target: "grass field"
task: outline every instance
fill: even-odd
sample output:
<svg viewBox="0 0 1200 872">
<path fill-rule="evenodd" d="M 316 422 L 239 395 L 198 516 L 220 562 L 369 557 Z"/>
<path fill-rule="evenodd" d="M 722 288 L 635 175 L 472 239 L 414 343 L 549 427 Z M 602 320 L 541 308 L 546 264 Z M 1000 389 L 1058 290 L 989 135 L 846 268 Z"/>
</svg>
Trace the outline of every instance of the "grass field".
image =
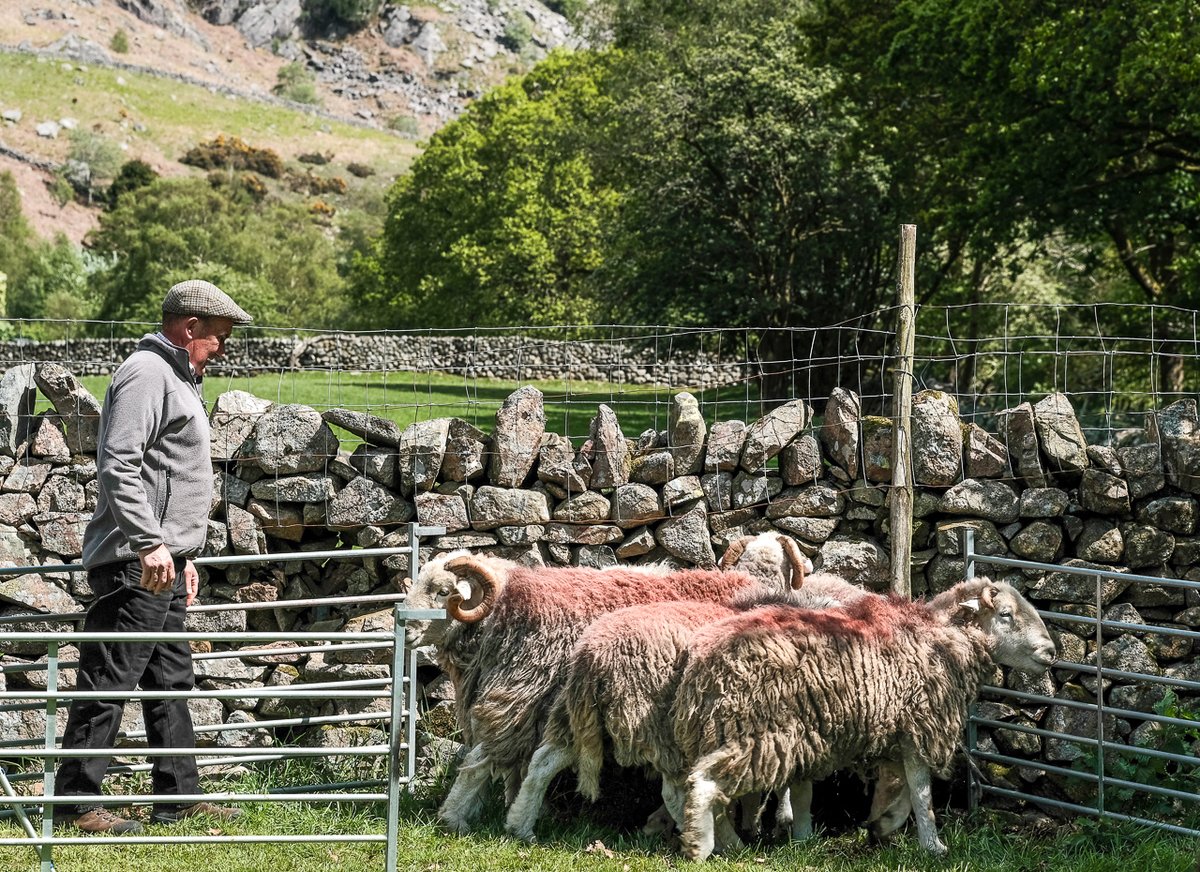
<svg viewBox="0 0 1200 872">
<path fill-rule="evenodd" d="M 70 114 L 82 128 L 127 145 L 127 156 L 175 161 L 198 142 L 222 133 L 239 136 L 254 146 L 275 148 L 285 160 L 293 160 L 300 151 L 334 152 L 340 163 L 352 160 L 372 166 L 386 177 L 403 172 L 419 150 L 417 143 L 384 131 L 351 125 L 287 107 L 234 98 L 201 87 L 164 78 L 92 66 L 81 72 L 74 65 L 45 61 L 29 55 L 0 53 L 0 83 L 6 107 L 20 107 L 27 118 L 59 118 Z M 7 144 L 64 160 L 69 144 L 65 135 L 50 143 L 36 138 L 31 122 L 5 130 Z"/>
<path fill-rule="evenodd" d="M 648 385 L 624 385 L 560 380 L 556 381 L 516 382 L 487 379 L 471 379 L 440 373 L 366 372 L 283 372 L 243 378 L 208 376 L 203 388 L 210 405 L 222 392 L 238 389 L 277 403 L 299 403 L 321 410 L 336 407 L 365 411 L 394 421 L 403 428 L 416 421 L 442 417 L 460 417 L 489 432 L 493 429 L 495 413 L 508 395 L 528 382 L 543 391 L 548 431 L 578 438 L 585 437 L 601 402 L 608 405 L 616 412 L 625 436 L 635 438 L 646 429 L 666 429 L 671 398 L 682 389 Z M 739 419 L 751 423 L 764 411 L 744 387 L 694 392 L 707 421 Z M 85 377 L 80 380 L 99 399 L 103 399 L 108 377 Z"/>
<path fill-rule="evenodd" d="M 728 857 L 711 859 L 700 868 L 683 860 L 674 847 L 659 839 L 624 835 L 579 821 L 540 830 L 541 844 L 527 845 L 503 836 L 499 813 L 494 807 L 478 833 L 465 837 L 446 835 L 434 825 L 431 805 L 403 811 L 398 843 L 398 869 L 426 872 L 483 872 L 489 870 L 554 870 L 558 872 L 657 872 L 688 867 L 715 871 L 770 870 L 801 872 L 905 872 L 927 870 L 957 872 L 1192 872 L 1198 865 L 1195 840 L 1142 829 L 1102 826 L 1090 822 L 1053 824 L 1036 829 L 1006 827 L 1002 821 L 984 813 L 971 818 L 943 813 L 940 832 L 951 852 L 943 859 L 929 857 L 918 848 L 911 827 L 890 847 L 869 846 L 862 832 L 819 838 L 803 844 L 751 848 Z M 378 843 L 210 844 L 178 846 L 116 845 L 117 837 L 98 847 L 58 847 L 52 852 L 58 872 L 174 872 L 209 869 L 233 872 L 365 872 L 385 869 L 384 846 Z M 384 833 L 384 821 L 371 809 L 354 811 L 344 806 L 324 808 L 261 804 L 249 807 L 246 818 L 222 828 L 200 821 L 146 829 L 149 836 L 185 836 L 269 834 Z M 32 848 L 0 847 L 0 869 L 10 872 L 40 868 Z M 20 834 L 10 822 L 0 822 L 0 836 L 10 838 Z"/>
</svg>

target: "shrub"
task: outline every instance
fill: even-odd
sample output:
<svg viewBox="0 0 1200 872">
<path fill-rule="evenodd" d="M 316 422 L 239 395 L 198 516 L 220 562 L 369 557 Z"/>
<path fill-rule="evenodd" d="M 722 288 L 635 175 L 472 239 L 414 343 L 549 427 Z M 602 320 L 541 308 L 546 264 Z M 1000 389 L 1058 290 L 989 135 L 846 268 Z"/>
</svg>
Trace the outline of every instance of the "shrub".
<svg viewBox="0 0 1200 872">
<path fill-rule="evenodd" d="M 90 204 L 100 181 L 113 179 L 117 174 L 122 161 L 122 153 L 115 143 L 89 130 L 73 128 L 69 135 L 71 144 L 65 165 L 65 177 L 86 200 Z"/>
<path fill-rule="evenodd" d="M 190 150 L 180 159 L 182 163 L 202 169 L 222 169 L 247 170 L 271 178 L 282 178 L 284 171 L 283 161 L 277 153 L 269 149 L 261 149 L 253 147 L 237 137 L 226 136 L 222 134 L 207 142 L 201 143 Z"/>
<path fill-rule="evenodd" d="M 513 12 L 505 24 L 504 33 L 499 42 L 515 54 L 523 56 L 532 44 L 533 36 L 531 25 L 523 13 Z"/>
<path fill-rule="evenodd" d="M 291 101 L 315 106 L 321 102 L 316 89 L 316 83 L 313 75 L 304 64 L 295 61 L 282 66 L 277 74 L 277 83 L 272 90 L 275 94 Z"/>
<path fill-rule="evenodd" d="M 305 15 L 316 23 L 342 24 L 352 28 L 360 28 L 371 20 L 379 4 L 378 0 L 304 0 Z"/>
<path fill-rule="evenodd" d="M 345 194 L 347 187 L 345 180 L 337 176 L 326 178 L 317 175 L 308 170 L 305 174 L 299 174 L 289 173 L 288 182 L 290 190 L 297 193 L 306 193 L 310 195 L 337 194 Z"/>
<path fill-rule="evenodd" d="M 329 152 L 321 153 L 303 153 L 297 156 L 297 160 L 302 163 L 317 165 L 324 165 L 329 163 L 333 158 L 333 153 Z"/>
<path fill-rule="evenodd" d="M 418 136 L 420 132 L 418 121 L 414 116 L 408 115 L 397 115 L 390 120 L 387 125 L 389 129 L 414 138 Z"/>
<path fill-rule="evenodd" d="M 126 33 L 123 29 L 118 29 L 113 35 L 109 43 L 109 48 L 114 52 L 120 54 L 124 54 L 128 52 L 130 47 L 128 37 Z"/>
<path fill-rule="evenodd" d="M 322 200 L 316 200 L 310 204 L 309 211 L 319 220 L 323 219 L 326 221 L 332 218 L 336 213 L 335 207 Z"/>
<path fill-rule="evenodd" d="M 121 194 L 146 186 L 160 176 L 148 163 L 137 159 L 133 159 L 122 164 L 116 176 L 107 191 L 106 196 L 109 209 L 113 208 Z"/>
<path fill-rule="evenodd" d="M 64 169 L 60 168 L 46 184 L 50 193 L 59 206 L 64 206 L 75 199 L 76 193 L 75 187 L 67 177 Z"/>
</svg>

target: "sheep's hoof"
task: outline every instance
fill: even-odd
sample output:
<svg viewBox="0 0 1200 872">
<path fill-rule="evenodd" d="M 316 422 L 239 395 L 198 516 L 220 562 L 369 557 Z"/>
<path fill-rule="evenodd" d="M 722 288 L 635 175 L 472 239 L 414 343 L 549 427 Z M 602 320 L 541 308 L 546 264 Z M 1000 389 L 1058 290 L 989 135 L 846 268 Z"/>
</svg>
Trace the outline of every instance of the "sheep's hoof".
<svg viewBox="0 0 1200 872">
<path fill-rule="evenodd" d="M 509 830 L 508 833 L 511 837 L 527 844 L 536 844 L 537 840 L 535 835 L 532 830 Z"/>
<path fill-rule="evenodd" d="M 929 854 L 936 856 L 944 856 L 949 853 L 946 845 L 940 841 L 940 839 L 935 838 L 931 844 L 922 846 Z"/>
<path fill-rule="evenodd" d="M 471 830 L 469 823 L 464 819 L 456 817 L 442 817 L 438 819 L 441 826 L 446 832 L 451 834 L 464 835 L 468 834 Z"/>
</svg>

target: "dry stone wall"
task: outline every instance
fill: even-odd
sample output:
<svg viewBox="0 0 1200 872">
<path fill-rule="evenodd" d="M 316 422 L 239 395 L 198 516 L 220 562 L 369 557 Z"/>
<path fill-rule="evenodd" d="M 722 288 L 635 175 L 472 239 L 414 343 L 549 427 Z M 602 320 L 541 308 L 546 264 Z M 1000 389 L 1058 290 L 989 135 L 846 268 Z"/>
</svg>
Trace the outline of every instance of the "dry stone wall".
<svg viewBox="0 0 1200 872">
<path fill-rule="evenodd" d="M 891 423 L 861 416 L 858 396 L 835 389 L 818 427 L 803 400 L 784 404 L 755 421 L 708 421 L 691 393 L 674 396 L 666 429 L 626 435 L 615 412 L 601 404 L 582 444 L 546 431 L 541 392 L 527 385 L 506 398 L 489 433 L 455 417 L 421 421 L 406 427 L 360 411 L 277 404 L 236 390 L 213 402 L 211 459 L 215 483 L 207 555 L 403 545 L 409 520 L 447 529 L 422 554 L 467 547 L 535 565 L 607 566 L 621 562 L 711 566 L 732 540 L 772 529 L 792 536 L 818 567 L 877 591 L 887 590 Z M 1057 394 L 1005 411 L 995 433 L 961 420 L 952 396 L 926 391 L 913 398 L 915 507 L 912 584 L 915 595 L 937 594 L 963 577 L 961 532 L 970 528 L 981 553 L 1200 581 L 1200 538 L 1196 530 L 1200 487 L 1200 417 L 1194 400 L 1183 400 L 1147 416 L 1147 426 L 1116 445 L 1087 445 L 1067 396 Z M 0 377 L 0 559 L 13 566 L 73 561 L 80 553 L 82 528 L 96 501 L 95 450 L 99 404 L 60 363 L 13 366 Z M 203 602 L 266 602 L 399 591 L 409 571 L 405 557 L 214 568 L 203 573 Z M 198 660 L 198 686 L 211 689 L 386 676 L 385 653 L 305 654 L 279 652 L 244 660 Z M 1200 596 L 1180 588 L 1109 581 L 1102 586 L 1099 614 L 1108 620 L 1193 630 L 1200 627 Z M 378 629 L 390 625 L 389 612 L 327 607 L 192 614 L 190 628 L 200 630 Z M 1191 639 L 1127 631 L 1104 635 L 1104 664 L 1124 671 L 1196 681 L 1200 671 Z M 195 702 L 197 721 L 244 723 L 245 729 L 220 733 L 222 744 L 269 740 L 254 722 L 281 716 L 386 709 L 386 701 L 332 700 L 314 703 L 249 699 Z M 1013 672 L 1002 677 L 1007 686 L 1069 701 L 1103 697 L 1110 706 L 1149 712 L 1165 693 L 1153 685 L 1125 679 L 1099 686 L 1084 673 L 1062 668 L 1039 680 Z M 0 577 L 0 613 L 65 612 L 84 608 L 91 595 L 83 572 Z M 1003 573 L 1040 607 L 1069 616 L 1097 616 L 1094 581 L 1058 572 Z M 1094 715 L 1064 706 L 1023 704 L 985 702 L 985 717 L 1094 736 Z M 1028 733 L 983 731 L 982 745 L 1070 766 L 1079 746 Z M 1000 784 L 1078 799 L 1079 786 L 1032 770 L 992 767 L 989 775 Z M 1064 619 L 1052 622 L 1063 660 L 1089 665 L 1098 654 L 1093 628 Z M 1131 742 L 1154 740 L 1151 722 L 1112 717 L 1105 736 Z M 0 739 L 41 735 L 37 717 L 0 712 Z M 434 709 L 450 703 L 449 682 L 424 661 L 425 700 Z M 19 665 L 45 655 L 36 646 L 4 643 L 2 664 Z M 38 673 L 10 670 L 9 688 L 37 682 Z M 55 411 L 33 415 L 39 391 Z"/>
<path fill-rule="evenodd" d="M 689 351 L 666 355 L 652 343 L 615 341 L 590 342 L 538 339 L 527 336 L 469 335 L 434 336 L 381 333 L 377 334 L 322 334 L 303 338 L 235 337 L 228 345 L 228 355 L 208 370 L 215 378 L 238 377 L 289 370 L 448 373 L 465 378 L 496 378 L 511 381 L 554 380 L 569 372 L 573 379 L 629 384 L 678 384 L 700 389 L 742 382 L 754 375 L 753 366 L 705 352 Z M 109 375 L 134 350 L 140 338 L 117 337 L 106 339 L 76 339 L 39 342 L 0 341 L 0 367 L 7 368 L 31 362 L 58 362 L 78 375 Z"/>
</svg>

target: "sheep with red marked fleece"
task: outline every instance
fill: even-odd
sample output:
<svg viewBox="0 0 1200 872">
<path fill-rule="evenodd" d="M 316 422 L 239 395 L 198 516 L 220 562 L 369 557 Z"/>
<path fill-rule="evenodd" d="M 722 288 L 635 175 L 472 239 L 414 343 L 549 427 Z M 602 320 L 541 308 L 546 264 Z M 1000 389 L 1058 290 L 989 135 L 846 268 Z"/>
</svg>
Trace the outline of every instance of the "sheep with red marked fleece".
<svg viewBox="0 0 1200 872">
<path fill-rule="evenodd" d="M 662 777 L 664 805 L 675 821 L 682 821 L 683 792 L 688 766 L 674 737 L 673 699 L 693 635 L 702 627 L 744 611 L 770 603 L 796 608 L 809 608 L 808 584 L 820 578 L 810 575 L 802 589 L 781 593 L 757 585 L 737 592 L 728 603 L 672 602 L 628 607 L 597 618 L 582 634 L 570 656 L 568 673 L 550 716 L 541 745 L 533 756 L 527 775 L 507 815 L 506 828 L 512 835 L 531 842 L 545 793 L 553 777 L 570 766 L 577 770 L 579 792 L 594 800 L 598 797 L 600 771 L 607 748 L 620 766 L 648 766 Z M 735 831 L 722 820 L 721 847 L 734 849 L 742 844 Z M 812 833 L 808 803 L 802 800 L 799 839 Z M 815 599 L 822 609 L 829 602 L 823 593 Z"/>
<path fill-rule="evenodd" d="M 808 608 L 827 608 L 845 605 L 865 596 L 879 596 L 832 573 L 813 571 L 813 563 L 802 553 L 795 539 L 780 531 L 772 530 L 753 535 L 743 536 L 731 542 L 719 562 L 720 568 L 748 572 L 773 589 L 788 589 L 793 578 L 802 577 L 804 581 L 800 604 Z M 811 810 L 813 783 L 800 779 L 780 794 L 775 816 L 776 833 L 789 833 L 796 841 L 811 836 L 813 820 Z M 876 837 L 883 838 L 901 825 L 908 814 L 907 798 L 903 791 L 892 791 L 886 786 L 895 783 L 894 773 L 888 771 L 884 780 L 884 792 L 875 798 L 867 823 Z M 748 796 L 741 801 L 742 832 L 754 832 L 757 828 L 763 804 Z"/>
<path fill-rule="evenodd" d="M 947 773 L 961 739 L 967 708 L 996 663 L 1031 672 L 1043 672 L 1054 662 L 1055 646 L 1035 608 L 1007 583 L 976 579 L 959 585 L 925 603 L 866 596 L 842 608 L 813 611 L 777 606 L 752 609 L 701 627 L 692 638 L 672 710 L 676 743 L 691 765 L 684 808 L 684 853 L 691 859 L 704 860 L 714 849 L 716 812 L 739 796 L 782 789 L 793 779 L 818 779 L 840 769 L 880 760 L 902 760 L 922 848 L 938 855 L 947 850 L 938 837 L 930 801 L 930 772 Z"/>
<path fill-rule="evenodd" d="M 511 801 L 534 751 L 539 745 L 551 705 L 562 683 L 569 652 L 588 625 L 599 616 L 629 605 L 678 600 L 725 601 L 737 590 L 757 583 L 744 573 L 689 568 L 669 573 L 613 569 L 599 570 L 580 567 L 526 567 L 459 555 L 428 574 L 423 570 L 409 595 L 409 605 L 418 607 L 437 602 L 437 595 L 427 596 L 425 590 L 452 590 L 443 600 L 448 616 L 444 622 L 427 622 L 408 633 L 408 644 L 437 644 L 440 658 L 455 665 L 454 681 L 461 727 L 472 745 L 438 814 L 442 822 L 453 831 L 466 832 L 481 811 L 487 786 L 494 777 L 505 782 L 507 799 Z M 443 650 L 462 644 L 464 651 Z M 458 624 L 478 624 L 470 631 Z"/>
</svg>

